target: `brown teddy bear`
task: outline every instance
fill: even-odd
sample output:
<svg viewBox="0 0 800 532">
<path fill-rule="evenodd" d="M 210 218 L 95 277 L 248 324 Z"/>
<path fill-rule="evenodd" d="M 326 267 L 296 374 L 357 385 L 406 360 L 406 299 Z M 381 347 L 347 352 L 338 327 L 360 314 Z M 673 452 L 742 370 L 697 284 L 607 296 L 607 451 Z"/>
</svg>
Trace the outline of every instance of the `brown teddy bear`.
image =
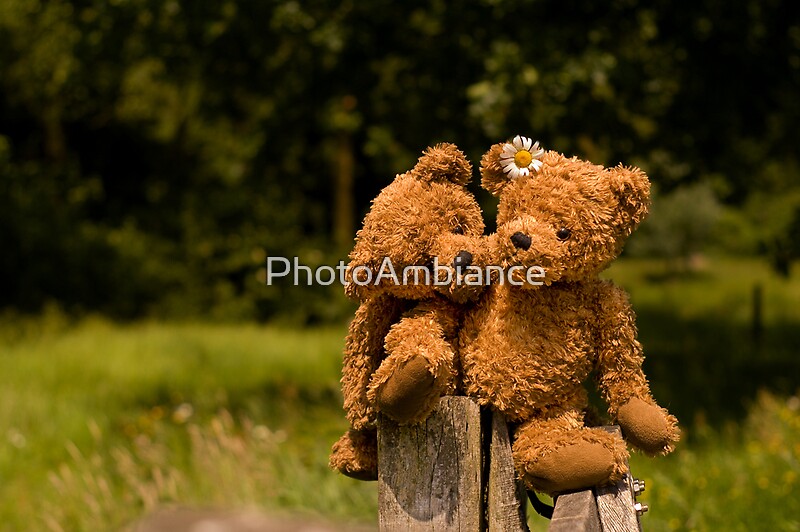
<svg viewBox="0 0 800 532">
<path fill-rule="evenodd" d="M 376 197 L 356 238 L 348 267 L 346 293 L 361 301 L 350 326 L 344 351 L 342 385 L 344 405 L 351 429 L 334 444 L 330 460 L 331 467 L 349 476 L 365 480 L 377 479 L 377 448 L 375 423 L 378 411 L 402 423 L 420 422 L 428 416 L 442 395 L 455 393 L 458 373 L 455 351 L 463 303 L 483 292 L 484 286 L 463 282 L 467 267 L 486 262 L 487 249 L 481 208 L 465 186 L 472 177 L 472 167 L 464 155 L 453 144 L 440 144 L 426 150 L 413 169 L 399 176 Z"/>
<path fill-rule="evenodd" d="M 584 423 L 588 400 L 583 383 L 593 370 L 610 415 L 621 427 L 626 441 L 649 454 L 669 453 L 679 436 L 675 418 L 653 401 L 642 367 L 642 348 L 636 338 L 635 317 L 625 292 L 597 276 L 619 254 L 626 239 L 648 212 L 650 182 L 640 169 L 621 167 L 607 168 L 551 151 L 545 152 L 523 136 L 511 142 L 494 145 L 482 158 L 482 186 L 499 198 L 496 235 L 492 235 L 493 262 L 514 274 L 492 283 L 473 310 L 466 315 L 459 339 L 465 392 L 504 414 L 514 427 L 513 455 L 517 472 L 529 488 L 551 494 L 611 482 L 622 477 L 628 453 L 623 439 Z"/>
</svg>

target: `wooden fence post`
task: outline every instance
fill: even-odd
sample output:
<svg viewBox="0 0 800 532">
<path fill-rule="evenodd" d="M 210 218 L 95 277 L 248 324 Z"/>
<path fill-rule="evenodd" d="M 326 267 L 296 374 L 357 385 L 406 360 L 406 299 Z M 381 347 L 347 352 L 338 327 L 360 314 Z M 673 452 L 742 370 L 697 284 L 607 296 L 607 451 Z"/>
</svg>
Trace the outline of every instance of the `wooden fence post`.
<svg viewBox="0 0 800 532">
<path fill-rule="evenodd" d="M 379 468 L 379 525 L 381 531 L 479 531 L 484 529 L 482 506 L 482 487 L 483 483 L 481 414 L 478 405 L 471 399 L 464 397 L 444 397 L 425 423 L 415 426 L 400 426 L 384 417 L 380 422 L 378 436 Z"/>
<path fill-rule="evenodd" d="M 560 495 L 557 499 L 548 531 L 553 532 L 602 532 L 597 502 L 591 489 Z"/>
<path fill-rule="evenodd" d="M 526 507 L 526 493 L 514 472 L 508 428 L 502 416 L 481 410 L 473 399 L 462 397 L 444 397 L 425 423 L 414 426 L 400 426 L 384 417 L 380 420 L 378 431 L 379 469 L 379 525 L 381 531 L 396 531 L 527 532 Z M 549 531 L 554 532 L 636 532 L 641 531 L 637 513 L 643 506 L 635 502 L 636 491 L 629 472 L 615 485 L 557 496 Z M 619 427 L 605 427 L 606 430 L 619 431 Z"/>
<path fill-rule="evenodd" d="M 514 467 L 509 433 L 506 421 L 503 416 L 496 413 L 490 413 L 491 417 L 489 452 L 487 498 L 487 513 L 488 531 L 528 532 L 526 511 L 527 505 L 527 493 L 523 484 L 517 477 Z"/>
<path fill-rule="evenodd" d="M 641 531 L 641 525 L 638 513 L 646 511 L 647 507 L 636 502 L 636 496 L 641 491 L 634 487 L 634 480 L 626 462 L 626 472 L 621 479 L 614 484 L 596 488 L 595 492 L 600 520 L 604 532 L 624 532 Z M 608 431 L 621 436 L 621 431 L 618 426 L 602 427 Z"/>
</svg>

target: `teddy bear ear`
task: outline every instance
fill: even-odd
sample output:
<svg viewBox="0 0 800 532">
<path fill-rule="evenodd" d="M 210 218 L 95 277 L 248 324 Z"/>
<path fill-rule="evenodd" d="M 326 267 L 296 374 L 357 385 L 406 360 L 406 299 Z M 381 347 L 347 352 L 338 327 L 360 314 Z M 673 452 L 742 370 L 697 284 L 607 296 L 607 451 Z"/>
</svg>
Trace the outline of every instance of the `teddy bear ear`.
<svg viewBox="0 0 800 532">
<path fill-rule="evenodd" d="M 427 182 L 444 182 L 449 181 L 462 186 L 467 184 L 472 176 L 472 166 L 464 154 L 453 143 L 441 143 L 426 149 L 410 173 L 414 178 Z"/>
<path fill-rule="evenodd" d="M 495 196 L 499 196 L 504 188 L 511 182 L 512 178 L 503 169 L 500 165 L 500 158 L 505 142 L 501 142 L 494 145 L 482 156 L 480 172 L 481 172 L 481 186 Z"/>
<path fill-rule="evenodd" d="M 640 222 L 644 220 L 648 213 L 650 202 L 650 183 L 648 177 L 640 168 L 620 166 L 608 169 L 610 177 L 609 186 L 612 193 L 616 197 L 619 207 L 617 211 L 619 218 L 618 223 L 628 235 L 633 231 Z"/>
</svg>

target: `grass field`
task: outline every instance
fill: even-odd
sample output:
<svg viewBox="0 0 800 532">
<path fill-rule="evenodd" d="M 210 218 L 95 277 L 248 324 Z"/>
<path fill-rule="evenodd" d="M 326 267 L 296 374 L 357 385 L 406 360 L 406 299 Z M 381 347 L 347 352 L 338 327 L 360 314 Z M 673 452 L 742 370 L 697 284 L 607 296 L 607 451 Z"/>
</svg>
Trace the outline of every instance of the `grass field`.
<svg viewBox="0 0 800 532">
<path fill-rule="evenodd" d="M 343 523 L 376 521 L 376 485 L 344 478 L 327 470 L 328 449 L 345 427 L 337 381 L 345 326 L 296 330 L 251 325 L 153 323 L 115 324 L 99 318 L 71 321 L 56 311 L 35 319 L 5 318 L 0 330 L 0 530 L 115 530 L 158 508 L 175 504 L 211 507 L 259 507 L 271 513 L 307 514 Z M 800 399 L 796 396 L 800 363 L 796 356 L 800 341 L 800 279 L 778 280 L 757 262 L 711 261 L 704 273 L 659 280 L 659 263 L 620 261 L 608 274 L 631 292 L 648 358 L 646 367 L 658 399 L 679 415 L 686 437 L 676 453 L 664 459 L 632 458 L 633 471 L 649 486 L 643 498 L 652 508 L 643 520 L 646 530 L 800 530 L 800 499 L 796 495 L 800 472 Z M 750 332 L 751 293 L 756 281 L 764 290 L 764 329 L 759 342 Z M 547 523 L 536 517 L 530 519 L 535 530 L 544 530 Z"/>
</svg>

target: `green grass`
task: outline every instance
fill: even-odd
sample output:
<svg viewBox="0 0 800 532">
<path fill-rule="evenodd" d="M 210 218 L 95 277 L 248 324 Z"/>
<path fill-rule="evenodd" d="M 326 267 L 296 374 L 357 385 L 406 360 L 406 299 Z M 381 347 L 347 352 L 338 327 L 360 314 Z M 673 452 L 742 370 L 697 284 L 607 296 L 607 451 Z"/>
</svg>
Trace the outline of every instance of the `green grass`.
<svg viewBox="0 0 800 532">
<path fill-rule="evenodd" d="M 666 458 L 652 459 L 637 455 L 632 458 L 631 467 L 636 476 L 644 479 L 648 487 L 642 499 L 652 506 L 644 522 L 648 531 L 683 530 L 720 530 L 741 531 L 760 530 L 800 531 L 800 500 L 796 493 L 800 485 L 800 399 L 796 396 L 780 398 L 762 391 L 744 421 L 739 425 L 731 425 L 720 431 L 704 426 L 691 427 L 698 434 L 692 442 Z"/>
<path fill-rule="evenodd" d="M 327 470 L 327 454 L 331 444 L 346 427 L 338 387 L 343 329 L 284 330 L 247 325 L 167 324 L 145 323 L 121 327 L 95 318 L 70 327 L 44 319 L 39 327 L 29 322 L 6 332 L 0 355 L 4 383 L 0 392 L 0 504 L 0 528 L 23 530 L 33 523 L 56 530 L 96 530 L 118 527 L 159 505 L 169 503 L 230 506 L 256 505 L 276 510 L 301 510 L 340 520 L 375 520 L 374 485 L 355 482 Z"/>
<path fill-rule="evenodd" d="M 335 521 L 376 523 L 377 485 L 349 480 L 327 469 L 328 448 L 346 427 L 338 384 L 344 326 L 296 330 L 250 325 L 147 323 L 120 325 L 101 319 L 86 319 L 73 323 L 55 311 L 36 319 L 5 318 L 0 335 L 0 530 L 114 530 L 157 508 L 175 504 L 223 507 L 259 507 L 271 512 L 305 513 Z M 800 405 L 797 396 L 800 281 L 777 279 L 755 261 L 714 260 L 703 273 L 668 279 L 659 278 L 660 263 L 628 260 L 617 262 L 607 275 L 631 292 L 647 356 L 646 367 L 658 399 L 680 415 L 686 438 L 675 454 L 658 460 L 634 455 L 632 470 L 649 484 L 643 498 L 652 508 L 643 521 L 647 530 L 800 530 L 800 499 L 793 495 L 800 481 Z M 755 281 L 764 287 L 764 333 L 760 344 L 752 339 L 749 321 L 750 295 Z M 532 516 L 534 530 L 545 530 L 546 523 Z"/>
</svg>

